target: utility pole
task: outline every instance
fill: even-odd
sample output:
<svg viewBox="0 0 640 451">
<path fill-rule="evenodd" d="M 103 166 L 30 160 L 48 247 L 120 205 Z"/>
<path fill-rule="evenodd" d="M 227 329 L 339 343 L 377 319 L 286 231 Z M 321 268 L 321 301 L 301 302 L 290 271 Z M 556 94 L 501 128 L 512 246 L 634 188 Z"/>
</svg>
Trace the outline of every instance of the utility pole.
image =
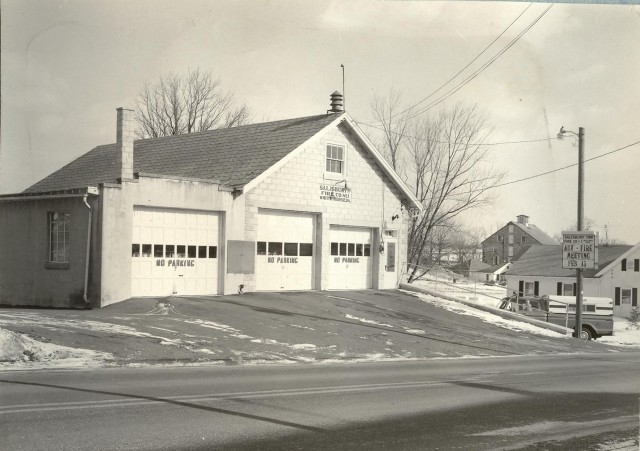
<svg viewBox="0 0 640 451">
<path fill-rule="evenodd" d="M 566 130 L 562 126 L 557 136 L 561 140 L 567 132 L 578 137 L 578 194 L 577 217 L 577 232 L 579 236 L 583 229 L 584 217 L 584 138 L 585 132 L 583 127 L 579 127 L 579 133 Z M 580 338 L 582 333 L 582 315 L 583 293 L 583 268 L 586 264 L 583 260 L 582 264 L 578 264 L 576 270 L 576 319 L 574 337 Z M 594 263 L 597 264 L 597 240 L 594 241 L 595 252 Z M 567 268 L 566 267 L 563 261 L 563 268 Z"/>
<path fill-rule="evenodd" d="M 584 211 L 584 128 L 579 126 L 578 139 L 578 151 L 579 155 L 578 174 L 578 203 L 577 210 L 578 214 L 577 219 L 577 232 L 583 231 Z M 583 268 L 576 269 L 576 287 L 577 291 L 576 296 L 576 323 L 574 336 L 580 338 L 582 330 L 582 315 L 583 293 Z"/>
</svg>

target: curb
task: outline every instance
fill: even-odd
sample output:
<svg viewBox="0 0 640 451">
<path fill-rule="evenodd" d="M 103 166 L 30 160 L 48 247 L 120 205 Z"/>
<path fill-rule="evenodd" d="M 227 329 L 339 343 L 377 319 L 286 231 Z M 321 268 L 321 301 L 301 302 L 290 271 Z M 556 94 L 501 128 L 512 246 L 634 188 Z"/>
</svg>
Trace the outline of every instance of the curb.
<svg viewBox="0 0 640 451">
<path fill-rule="evenodd" d="M 400 283 L 398 287 L 400 289 L 426 294 L 456 302 L 476 309 L 494 314 L 506 319 L 516 320 L 559 333 L 568 337 L 572 337 L 573 330 L 568 328 L 530 318 L 511 312 L 495 308 L 480 305 L 455 297 L 442 294 L 431 290 L 405 283 Z"/>
</svg>

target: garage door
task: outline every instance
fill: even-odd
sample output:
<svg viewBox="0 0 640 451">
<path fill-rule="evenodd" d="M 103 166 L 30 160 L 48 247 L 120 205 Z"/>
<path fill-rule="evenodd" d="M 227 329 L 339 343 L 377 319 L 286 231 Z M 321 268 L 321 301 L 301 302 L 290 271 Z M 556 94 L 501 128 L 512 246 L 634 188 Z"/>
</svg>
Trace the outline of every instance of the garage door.
<svg viewBox="0 0 640 451">
<path fill-rule="evenodd" d="M 372 259 L 371 255 L 372 237 L 372 230 L 368 228 L 361 228 L 337 226 L 330 226 L 330 233 L 329 289 L 368 289 L 372 287 Z"/>
<path fill-rule="evenodd" d="M 288 290 L 310 290 L 314 288 L 315 268 L 314 259 L 315 215 L 305 213 L 260 209 L 258 215 L 258 236 L 256 261 L 257 277 L 256 282 L 258 290 L 269 290 L 273 291 Z"/>
<path fill-rule="evenodd" d="M 132 255 L 132 296 L 156 296 L 210 294 L 218 294 L 218 261 L 219 215 L 214 212 L 207 212 L 184 210 L 135 207 L 133 214 Z"/>
</svg>

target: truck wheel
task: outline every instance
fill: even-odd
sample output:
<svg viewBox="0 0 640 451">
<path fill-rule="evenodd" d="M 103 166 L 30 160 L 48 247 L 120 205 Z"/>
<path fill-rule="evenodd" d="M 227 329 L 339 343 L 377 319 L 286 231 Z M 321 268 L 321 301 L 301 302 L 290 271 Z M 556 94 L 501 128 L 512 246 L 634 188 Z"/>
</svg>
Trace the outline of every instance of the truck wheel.
<svg viewBox="0 0 640 451">
<path fill-rule="evenodd" d="M 587 326 L 582 326 L 582 329 L 580 335 L 580 339 L 587 340 L 591 340 L 593 339 L 593 335 L 590 329 L 591 328 L 585 327 Z"/>
</svg>

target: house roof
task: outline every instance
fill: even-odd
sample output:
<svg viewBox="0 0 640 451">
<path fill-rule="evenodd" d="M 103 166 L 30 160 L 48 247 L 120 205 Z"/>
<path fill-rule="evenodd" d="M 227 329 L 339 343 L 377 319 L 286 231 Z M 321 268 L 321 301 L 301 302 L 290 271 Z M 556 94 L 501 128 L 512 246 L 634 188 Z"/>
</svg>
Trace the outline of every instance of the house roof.
<svg viewBox="0 0 640 451">
<path fill-rule="evenodd" d="M 575 276 L 575 269 L 562 269 L 562 245 L 556 245 L 552 246 L 531 246 L 518 260 L 513 262 L 506 274 L 513 275 L 555 277 L 571 277 Z M 598 252 L 599 268 L 605 268 L 633 247 L 626 245 L 614 245 L 612 246 L 599 246 Z M 599 273 L 600 269 L 587 269 L 583 271 L 583 277 L 593 278 Z"/>
<path fill-rule="evenodd" d="M 510 223 L 518 227 L 522 230 L 530 235 L 539 242 L 544 245 L 556 245 L 559 243 L 556 241 L 535 225 L 531 224 L 525 225 L 521 223 L 511 221 Z"/>
<path fill-rule="evenodd" d="M 473 258 L 463 262 L 451 269 L 458 270 L 462 270 L 474 272 L 484 272 L 484 270 L 489 267 L 489 265 L 485 263 L 478 259 Z"/>
<path fill-rule="evenodd" d="M 241 188 L 344 114 L 337 114 L 328 114 L 227 128 L 182 135 L 138 140 L 134 141 L 134 172 L 171 175 L 178 177 L 217 180 L 222 184 Z M 119 175 L 116 165 L 116 143 L 97 147 L 26 189 L 24 193 L 56 191 L 83 186 L 94 186 L 100 183 L 115 183 Z"/>
</svg>

